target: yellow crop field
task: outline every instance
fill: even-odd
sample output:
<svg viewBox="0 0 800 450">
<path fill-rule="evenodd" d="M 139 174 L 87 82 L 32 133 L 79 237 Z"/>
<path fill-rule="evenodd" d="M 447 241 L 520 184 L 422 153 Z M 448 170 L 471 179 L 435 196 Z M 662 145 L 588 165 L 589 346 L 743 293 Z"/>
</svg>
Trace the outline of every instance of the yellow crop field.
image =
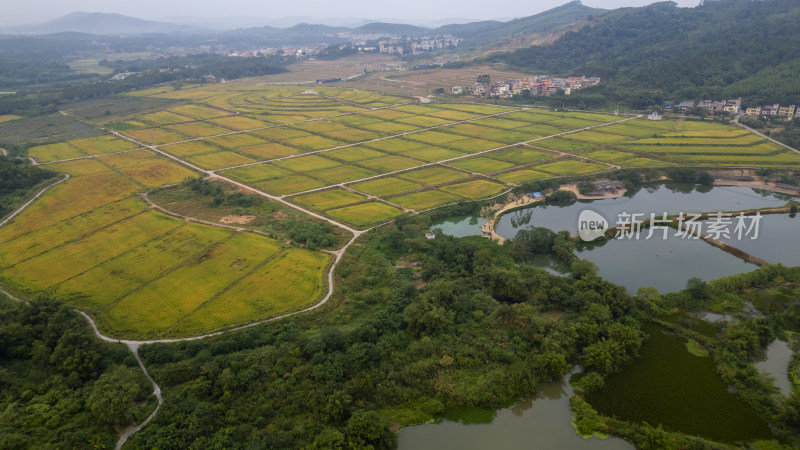
<svg viewBox="0 0 800 450">
<path fill-rule="evenodd" d="M 394 120 L 407 117 L 411 117 L 412 114 L 404 112 L 387 109 L 383 109 L 381 110 L 361 112 L 360 115 L 365 116 L 373 117 L 384 120 Z"/>
<path fill-rule="evenodd" d="M 364 147 L 348 147 L 325 152 L 326 157 L 334 158 L 346 162 L 356 162 L 379 157 L 385 155 L 384 153 Z"/>
<path fill-rule="evenodd" d="M 265 127 L 270 125 L 270 124 L 251 118 L 244 116 L 229 116 L 227 117 L 221 117 L 213 119 L 207 121 L 236 131 L 248 130 Z"/>
<path fill-rule="evenodd" d="M 42 291 L 90 269 L 100 263 L 116 256 L 180 225 L 181 220 L 154 212 L 144 212 L 91 234 L 80 239 L 49 251 L 4 269 L 0 277 L 6 285 L 20 291 L 32 293 Z"/>
<path fill-rule="evenodd" d="M 677 163 L 668 161 L 637 157 L 638 158 L 634 158 L 628 159 L 618 162 L 621 166 L 626 167 L 635 167 L 658 166 L 670 166 L 677 165 Z"/>
<path fill-rule="evenodd" d="M 471 123 L 478 125 L 482 125 L 502 129 L 513 129 L 518 128 L 529 125 L 529 123 L 521 121 L 506 119 L 504 114 L 503 116 L 494 117 L 482 119 L 472 122 Z"/>
<path fill-rule="evenodd" d="M 49 164 L 43 167 L 52 170 L 67 173 L 72 176 L 80 176 L 94 174 L 109 171 L 108 167 L 100 162 L 96 159 L 83 159 L 79 160 L 71 161 Z"/>
<path fill-rule="evenodd" d="M 517 184 L 530 181 L 551 177 L 552 175 L 534 170 L 522 169 L 524 170 L 519 170 L 496 175 L 495 178 L 504 181 Z"/>
<path fill-rule="evenodd" d="M 342 165 L 331 168 L 308 172 L 306 174 L 315 178 L 331 183 L 337 183 L 348 182 L 366 178 L 376 175 L 374 172 L 356 166 L 348 165 Z"/>
<path fill-rule="evenodd" d="M 324 157 L 316 155 L 310 155 L 292 158 L 276 161 L 274 164 L 287 169 L 298 172 L 304 172 L 335 167 L 340 165 L 340 163 Z"/>
<path fill-rule="evenodd" d="M 760 142 L 766 142 L 765 138 L 752 134 L 729 137 L 695 137 L 683 136 L 650 138 L 634 141 L 635 144 L 649 144 L 672 145 L 686 145 L 695 146 L 712 145 L 739 146 L 748 145 Z"/>
<path fill-rule="evenodd" d="M 229 167 L 255 162 L 256 160 L 234 152 L 228 151 L 223 151 L 221 152 L 197 155 L 184 158 L 190 162 L 206 169 L 214 170 Z"/>
<path fill-rule="evenodd" d="M 196 176 L 196 173 L 186 168 L 174 163 L 168 162 L 158 162 L 144 166 L 122 169 L 121 172 L 146 187 L 153 188 L 161 186 L 180 182 L 189 177 Z"/>
<path fill-rule="evenodd" d="M 370 123 L 361 125 L 360 128 L 362 128 L 380 133 L 387 136 L 417 130 L 419 127 L 414 124 L 409 124 L 393 122 L 379 122 L 375 123 Z M 419 117 L 413 116 L 400 119 L 397 120 L 412 120 Z M 434 119 L 442 121 L 439 123 L 448 123 L 440 119 Z M 429 127 L 433 125 L 425 125 Z"/>
<path fill-rule="evenodd" d="M 233 134 L 206 139 L 205 141 L 233 149 L 241 147 L 248 147 L 258 145 L 263 145 L 268 143 L 268 141 L 243 133 Z"/>
<path fill-rule="evenodd" d="M 353 184 L 347 186 L 358 191 L 381 197 L 407 192 L 423 188 L 423 185 L 399 178 L 393 177 L 387 177 Z"/>
<path fill-rule="evenodd" d="M 335 147 L 345 144 L 343 142 L 315 135 L 310 135 L 310 136 L 291 139 L 284 141 L 290 145 L 309 150 L 317 150 Z"/>
<path fill-rule="evenodd" d="M 138 116 L 136 120 L 147 122 L 154 125 L 166 125 L 190 121 L 191 119 L 187 117 L 167 111 L 161 111 L 157 112 Z"/>
<path fill-rule="evenodd" d="M 487 198 L 498 194 L 505 190 L 506 186 L 499 183 L 486 180 L 475 180 L 466 182 L 442 187 L 439 190 L 470 199 L 478 199 Z"/>
<path fill-rule="evenodd" d="M 572 160 L 566 160 L 553 163 L 534 166 L 537 171 L 542 171 L 558 175 L 572 175 L 589 173 L 608 169 L 608 167 L 597 164 L 583 162 Z"/>
<path fill-rule="evenodd" d="M 221 175 L 228 177 L 247 183 L 262 181 L 292 175 L 291 172 L 269 164 L 259 164 L 221 171 Z"/>
<path fill-rule="evenodd" d="M 326 211 L 326 214 L 330 216 L 352 224 L 358 227 L 366 227 L 376 225 L 391 220 L 404 212 L 392 206 L 379 202 L 373 201 Z"/>
<path fill-rule="evenodd" d="M 438 145 L 466 139 L 464 136 L 446 133 L 439 131 L 423 131 L 425 132 L 416 133 L 405 136 L 405 139 L 408 139 L 421 142 L 427 144 Z"/>
<path fill-rule="evenodd" d="M 159 149 L 176 156 L 183 158 L 183 157 L 209 153 L 219 152 L 221 148 L 207 144 L 200 141 L 193 141 L 184 143 L 160 146 Z"/>
<path fill-rule="evenodd" d="M 233 285 L 230 289 L 206 304 L 174 327 L 170 334 L 180 336 L 188 336 L 263 319 L 298 310 L 313 304 L 323 296 L 327 287 L 323 273 L 330 263 L 330 256 L 302 249 L 290 249 L 278 255 L 263 266 Z"/>
<path fill-rule="evenodd" d="M 444 184 L 467 178 L 469 175 L 463 172 L 438 166 L 437 166 L 402 173 L 397 176 L 411 181 L 427 185 L 437 185 Z"/>
<path fill-rule="evenodd" d="M 5 115 L 0 115 L 0 123 L 2 123 L 22 118 L 22 116 L 15 115 L 11 114 L 3 114 Z"/>
<path fill-rule="evenodd" d="M 357 129 L 353 128 L 352 129 L 326 132 L 323 134 L 333 139 L 350 143 L 359 142 L 370 140 L 380 137 L 378 133 Z"/>
<path fill-rule="evenodd" d="M 86 212 L 98 207 L 124 198 L 141 189 L 138 185 L 121 175 L 111 172 L 106 172 L 73 178 L 53 188 L 12 221 L 3 228 L 1 235 L 8 233 L 12 235 L 37 229 Z"/>
<path fill-rule="evenodd" d="M 464 156 L 464 153 L 448 149 L 436 147 L 428 147 L 424 148 L 408 151 L 403 153 L 403 155 L 411 158 L 415 158 L 425 162 L 432 162 L 446 160 Z"/>
<path fill-rule="evenodd" d="M 721 127 L 719 129 L 707 130 L 691 130 L 672 132 L 662 134 L 663 137 L 686 137 L 693 138 L 691 137 L 714 138 L 728 138 L 749 135 L 749 131 L 742 129 L 725 128 Z"/>
<path fill-rule="evenodd" d="M 194 104 L 189 104 L 169 109 L 173 112 L 196 119 L 207 119 L 215 117 L 226 116 L 231 115 L 231 113 L 225 111 Z"/>
<path fill-rule="evenodd" d="M 292 198 L 293 201 L 316 210 L 323 210 L 340 207 L 368 200 L 365 196 L 341 189 L 331 189 L 298 196 Z"/>
<path fill-rule="evenodd" d="M 379 172 L 386 172 L 405 169 L 415 167 L 420 165 L 420 162 L 412 159 L 399 156 L 385 156 L 360 162 L 357 164 Z"/>
<path fill-rule="evenodd" d="M 614 150 L 602 150 L 589 153 L 585 155 L 586 157 L 606 162 L 613 162 L 615 163 L 625 159 L 633 157 L 635 155 L 631 153 L 627 153 Z"/>
<path fill-rule="evenodd" d="M 600 131 L 588 130 L 563 136 L 565 139 L 582 141 L 585 142 L 600 144 L 609 144 L 621 142 L 631 138 L 616 134 L 602 132 Z"/>
<path fill-rule="evenodd" d="M 314 136 L 312 134 L 298 129 L 287 127 L 276 127 L 274 128 L 269 128 L 252 132 L 252 134 L 263 137 L 267 139 L 278 141 L 283 141 L 294 138 Z"/>
<path fill-rule="evenodd" d="M 121 201 L 110 203 L 81 215 L 22 233 L 12 234 L 10 228 L 0 229 L 0 242 L 2 249 L 0 253 L 0 267 L 6 267 L 48 251 L 66 242 L 74 240 L 117 222 L 121 221 L 143 212 L 147 209 L 146 204 L 140 200 L 130 197 Z"/>
<path fill-rule="evenodd" d="M 137 148 L 137 146 L 129 141 L 112 136 L 105 135 L 107 136 L 102 136 L 73 140 L 68 143 L 78 148 L 88 155 L 106 154 L 107 153 L 118 152 Z"/>
<path fill-rule="evenodd" d="M 128 130 L 121 133 L 145 145 L 173 143 L 188 140 L 189 138 L 184 135 L 175 132 L 157 128 L 148 128 L 150 129 Z"/>
<path fill-rule="evenodd" d="M 444 146 L 460 151 L 471 153 L 503 147 L 505 144 L 483 139 L 473 138 L 468 138 L 468 139 L 451 142 L 444 144 Z"/>
<path fill-rule="evenodd" d="M 255 184 L 256 187 L 274 195 L 287 195 L 301 192 L 325 186 L 326 184 L 309 177 L 301 175 L 291 175 L 285 177 L 264 181 Z"/>
<path fill-rule="evenodd" d="M 388 152 L 401 154 L 407 151 L 428 148 L 430 147 L 430 145 L 415 141 L 406 140 L 398 137 L 391 138 L 364 144 L 364 146 Z"/>
<path fill-rule="evenodd" d="M 266 160 L 299 154 L 301 152 L 294 148 L 275 143 L 269 143 L 265 144 L 238 148 L 237 152 L 251 156 L 252 156 L 260 160 Z"/>
<path fill-rule="evenodd" d="M 489 173 L 507 169 L 514 167 L 513 163 L 498 160 L 485 157 L 473 157 L 475 158 L 464 159 L 448 163 L 450 166 L 473 172 L 482 173 Z"/>
<path fill-rule="evenodd" d="M 165 161 L 165 159 L 160 155 L 150 150 L 137 150 L 139 151 L 134 151 L 116 154 L 98 156 L 97 160 L 113 168 L 120 169 L 142 166 Z"/>
<path fill-rule="evenodd" d="M 29 155 L 40 163 L 49 162 L 82 157 L 87 155 L 84 152 L 66 142 L 37 146 L 29 149 Z"/>
<path fill-rule="evenodd" d="M 220 135 L 222 134 L 231 133 L 231 130 L 217 126 L 212 125 L 202 122 L 189 122 L 165 127 L 165 128 L 176 131 L 191 138 L 196 138 Z"/>
<path fill-rule="evenodd" d="M 434 207 L 463 200 L 463 198 L 449 193 L 436 190 L 427 190 L 390 198 L 387 200 L 410 209 L 420 211 Z"/>
<path fill-rule="evenodd" d="M 97 310 L 122 297 L 183 263 L 186 259 L 195 258 L 204 253 L 212 246 L 230 237 L 234 231 L 188 223 L 174 230 L 103 263 L 59 285 L 56 291 L 57 295 L 72 304 L 92 310 Z"/>
<path fill-rule="evenodd" d="M 188 261 L 183 265 L 111 304 L 100 313 L 100 322 L 107 329 L 117 335 L 133 334 L 148 336 L 157 336 L 164 335 L 170 327 L 213 298 L 223 290 L 247 275 L 281 249 L 277 241 L 249 233 L 237 233 L 230 239 L 208 250 L 196 259 Z"/>
</svg>

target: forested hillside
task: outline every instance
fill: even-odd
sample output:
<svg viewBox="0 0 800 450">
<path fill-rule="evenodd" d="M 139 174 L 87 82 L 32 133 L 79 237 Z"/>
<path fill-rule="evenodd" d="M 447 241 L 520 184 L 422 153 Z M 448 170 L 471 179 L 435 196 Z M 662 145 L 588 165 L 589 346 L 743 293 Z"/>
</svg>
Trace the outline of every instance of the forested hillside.
<svg viewBox="0 0 800 450">
<path fill-rule="evenodd" d="M 677 101 L 691 99 L 742 96 L 746 103 L 779 103 L 788 104 L 800 102 L 800 90 L 797 83 L 800 41 L 797 26 L 800 21 L 800 2 L 789 0 L 720 0 L 706 2 L 695 8 L 678 8 L 673 2 L 663 2 L 640 8 L 624 8 L 595 16 L 592 23 L 578 31 L 568 33 L 551 45 L 533 47 L 490 57 L 490 62 L 502 62 L 538 73 L 572 75 L 601 76 L 613 87 L 642 89 L 649 92 L 653 100 Z"/>
</svg>

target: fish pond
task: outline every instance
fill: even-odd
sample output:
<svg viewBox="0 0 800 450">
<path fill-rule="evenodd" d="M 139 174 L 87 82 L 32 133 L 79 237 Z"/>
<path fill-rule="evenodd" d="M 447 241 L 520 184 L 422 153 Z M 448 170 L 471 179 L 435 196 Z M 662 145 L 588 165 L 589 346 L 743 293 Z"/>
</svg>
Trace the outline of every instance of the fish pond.
<svg viewBox="0 0 800 450">
<path fill-rule="evenodd" d="M 603 215 L 612 227 L 621 213 L 643 213 L 645 218 L 649 218 L 652 212 L 659 216 L 664 213 L 672 214 L 685 213 L 737 211 L 750 209 L 771 208 L 785 206 L 790 198 L 786 195 L 757 190 L 748 187 L 730 186 L 705 187 L 682 183 L 647 184 L 641 189 L 616 199 L 580 200 L 567 206 L 539 204 L 513 211 L 502 216 L 495 226 L 495 231 L 500 235 L 507 238 L 513 238 L 518 230 L 529 227 L 545 227 L 554 231 L 567 230 L 573 235 L 578 234 L 578 217 L 583 210 L 591 209 Z"/>
<path fill-rule="evenodd" d="M 492 448 L 513 450 L 537 448 L 546 449 L 610 449 L 634 449 L 633 445 L 619 438 L 611 437 L 600 439 L 596 437 L 584 438 L 578 435 L 571 423 L 572 414 L 569 409 L 569 400 L 572 390 L 568 383 L 563 380 L 539 384 L 539 394 L 518 402 L 511 408 L 507 408 L 496 411 L 489 410 L 471 411 L 462 411 L 462 415 L 484 417 L 488 423 L 466 424 L 453 420 L 444 420 L 434 423 L 408 427 L 402 430 L 398 437 L 398 448 L 402 450 L 439 450 L 443 449 L 482 450 Z"/>
<path fill-rule="evenodd" d="M 741 400 L 733 394 L 729 393 L 726 385 L 716 373 L 711 357 L 701 356 L 702 352 L 697 346 L 681 337 L 666 333 L 661 327 L 652 324 L 645 327 L 645 331 L 650 336 L 640 350 L 641 357 L 619 373 L 608 376 L 604 388 L 586 395 L 586 400 L 601 414 L 637 422 L 646 422 L 654 426 L 661 424 L 667 430 L 701 436 L 716 441 L 728 443 L 742 442 L 773 438 L 766 422 Z"/>
<path fill-rule="evenodd" d="M 486 223 L 487 219 L 474 215 L 467 216 L 457 216 L 444 219 L 433 222 L 430 227 L 431 230 L 437 229 L 441 229 L 444 234 L 456 237 L 477 236 L 482 236 L 481 227 Z"/>
</svg>

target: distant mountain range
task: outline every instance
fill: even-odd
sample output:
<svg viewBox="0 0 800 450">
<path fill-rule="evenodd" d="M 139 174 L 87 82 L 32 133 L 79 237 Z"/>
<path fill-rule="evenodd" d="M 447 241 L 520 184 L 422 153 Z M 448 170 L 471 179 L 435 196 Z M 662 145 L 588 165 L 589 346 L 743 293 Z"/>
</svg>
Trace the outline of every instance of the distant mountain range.
<svg viewBox="0 0 800 450">
<path fill-rule="evenodd" d="M 119 14 L 101 13 L 75 12 L 41 24 L 6 27 L 2 30 L 5 34 L 51 34 L 65 32 L 76 32 L 100 35 L 111 35 L 115 36 L 124 35 L 159 34 L 182 33 L 197 33 L 204 30 L 197 27 L 139 19 Z"/>
<path fill-rule="evenodd" d="M 381 22 L 351 21 L 359 24 L 355 26 L 331 26 L 337 21 L 330 19 L 328 25 L 310 24 L 301 17 L 274 20 L 253 18 L 233 18 L 187 24 L 188 19 L 179 19 L 185 24 L 179 24 L 146 20 L 117 14 L 77 12 L 40 24 L 2 28 L 0 32 L 7 35 L 41 35 L 70 32 L 109 36 L 142 35 L 152 34 L 215 35 L 241 37 L 252 35 L 270 40 L 279 39 L 292 43 L 302 40 L 312 41 L 346 32 L 365 34 L 386 34 L 410 36 L 453 34 L 482 43 L 528 33 L 537 33 L 579 20 L 603 10 L 583 6 L 577 0 L 562 6 L 533 16 L 507 21 L 494 20 L 464 23 L 462 19 L 454 19 L 451 23 L 432 28 L 400 23 Z M 231 27 L 243 26 L 235 29 L 223 29 L 226 23 Z M 289 21 L 297 19 L 290 25 Z M 340 23 L 348 22 L 340 19 Z"/>
</svg>

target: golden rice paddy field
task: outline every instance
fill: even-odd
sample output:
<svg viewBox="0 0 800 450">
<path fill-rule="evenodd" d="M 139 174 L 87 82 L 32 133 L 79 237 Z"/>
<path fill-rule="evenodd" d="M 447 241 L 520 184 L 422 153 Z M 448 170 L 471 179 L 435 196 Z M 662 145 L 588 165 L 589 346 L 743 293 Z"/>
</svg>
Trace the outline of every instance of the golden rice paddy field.
<svg viewBox="0 0 800 450">
<path fill-rule="evenodd" d="M 332 256 L 253 233 L 189 222 L 151 208 L 139 194 L 198 175 L 226 177 L 348 227 L 366 229 L 392 220 L 402 214 L 500 195 L 518 184 L 549 177 L 572 177 L 628 167 L 652 167 L 676 165 L 742 167 L 800 167 L 800 156 L 739 128 L 709 122 L 628 120 L 609 115 L 469 104 L 416 104 L 409 99 L 335 87 L 265 87 L 228 84 L 142 91 L 130 94 L 131 101 L 144 97 L 179 100 L 182 104 L 159 111 L 101 119 L 121 132 L 31 147 L 29 155 L 47 168 L 71 174 L 72 178 L 52 189 L 0 231 L 0 283 L 20 296 L 53 295 L 92 314 L 103 331 L 112 336 L 141 338 L 197 335 L 298 310 L 317 302 L 327 291 L 326 275 Z M 14 122 L 15 117 L 3 116 L 0 121 Z"/>
</svg>

